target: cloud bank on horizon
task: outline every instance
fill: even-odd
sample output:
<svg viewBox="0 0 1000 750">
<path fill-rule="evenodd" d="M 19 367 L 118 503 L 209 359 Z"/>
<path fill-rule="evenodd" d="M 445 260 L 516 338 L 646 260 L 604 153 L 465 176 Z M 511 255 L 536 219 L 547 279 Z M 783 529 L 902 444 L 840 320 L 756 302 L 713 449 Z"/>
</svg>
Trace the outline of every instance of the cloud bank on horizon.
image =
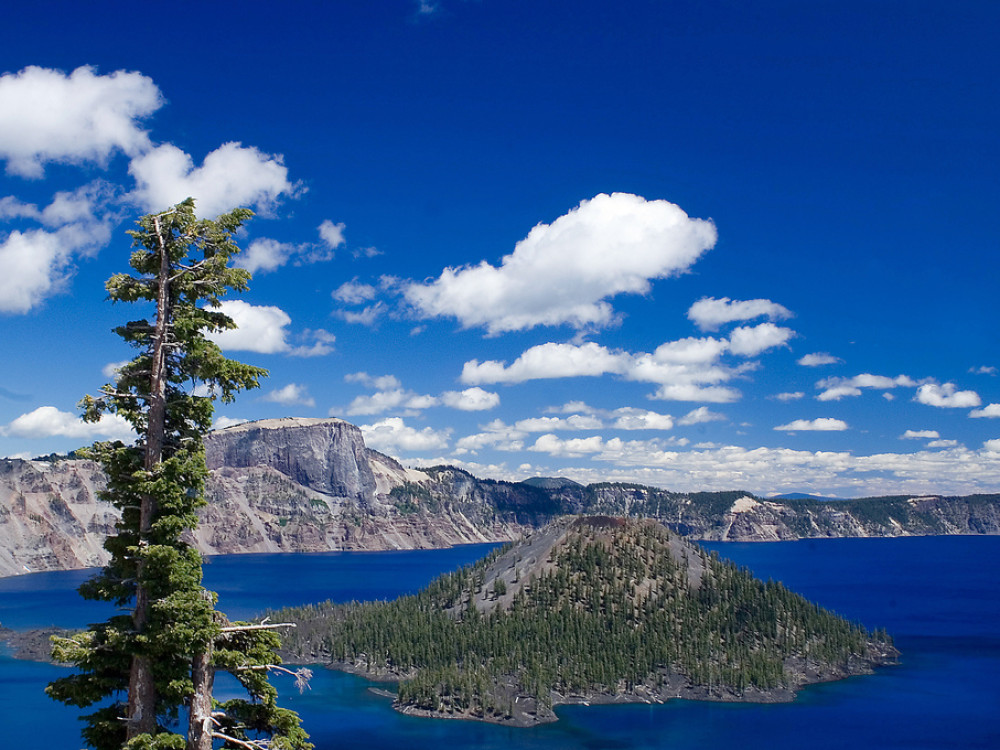
<svg viewBox="0 0 1000 750">
<path fill-rule="evenodd" d="M 516 480 L 538 474 L 565 475 L 581 481 L 630 481 L 682 489 L 796 490 L 848 494 L 996 491 L 1000 484 L 1000 393 L 995 362 L 962 363 L 974 386 L 956 381 L 953 371 L 887 374 L 855 358 L 842 342 L 821 340 L 812 321 L 824 311 L 724 289 L 683 299 L 682 280 L 704 273 L 708 257 L 738 252 L 723 243 L 727 231 L 710 218 L 694 218 L 668 198 L 611 190 L 568 201 L 556 218 L 541 216 L 492 262 L 472 252 L 456 265 L 427 254 L 419 280 L 397 275 L 391 253 L 348 241 L 348 225 L 334 212 L 298 219 L 311 199 L 312 174 L 293 174 L 283 157 L 221 133 L 201 159 L 152 134 L 168 99 L 149 75 L 124 69 L 104 74 L 86 63 L 69 72 L 33 65 L 0 75 L 0 156 L 6 175 L 0 205 L 0 313 L 6 322 L 47 321 L 64 299 L 78 305 L 83 319 L 101 304 L 93 290 L 81 289 L 76 277 L 92 266 L 122 271 L 125 254 L 107 250 L 133 218 L 194 196 L 199 214 L 209 218 L 243 205 L 269 217 L 266 227 L 287 226 L 279 240 L 250 225 L 238 263 L 259 280 L 250 296 L 222 303 L 239 328 L 212 336 L 223 349 L 267 364 L 276 374 L 260 393 L 243 396 L 235 412 L 220 415 L 220 426 L 287 411 L 360 417 L 367 445 L 416 465 L 450 463 L 490 477 Z M 59 380 L 3 382 L 0 391 L 2 454 L 25 456 L 60 450 L 94 439 L 131 439 L 120 419 L 86 425 L 72 414 L 73 398 L 99 386 L 101 373 L 67 370 Z M 18 344 L 40 369 L 59 335 L 52 329 Z M 109 378 L 122 357 L 109 336 L 103 368 Z M 419 13 L 439 20 L 437 4 L 421 3 Z M 378 238 L 378 227 L 352 227 L 361 236 Z"/>
</svg>

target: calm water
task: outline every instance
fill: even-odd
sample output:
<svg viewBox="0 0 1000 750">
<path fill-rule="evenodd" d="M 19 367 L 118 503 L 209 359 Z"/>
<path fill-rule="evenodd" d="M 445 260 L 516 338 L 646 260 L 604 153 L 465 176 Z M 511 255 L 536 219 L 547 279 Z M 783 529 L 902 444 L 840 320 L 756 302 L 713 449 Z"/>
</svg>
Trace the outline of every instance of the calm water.
<svg viewBox="0 0 1000 750">
<path fill-rule="evenodd" d="M 902 665 L 869 676 L 808 688 L 791 704 L 769 706 L 711 704 L 679 701 L 657 706 L 567 707 L 559 710 L 560 722 L 526 731 L 476 723 L 403 717 L 390 709 L 389 701 L 372 695 L 365 680 L 317 669 L 310 691 L 302 695 L 285 685 L 282 703 L 299 711 L 319 750 L 462 747 L 507 750 L 512 746 L 531 750 L 739 748 L 745 750 L 820 748 L 1000 748 L 1000 578 L 994 570 L 1000 555 L 1000 537 L 941 537 L 881 540 L 827 540 L 770 544 L 718 544 L 709 546 L 761 576 L 775 578 L 829 608 L 872 627 L 886 626 L 904 653 Z M 296 555 L 252 555 L 213 559 L 206 569 L 207 585 L 220 592 L 221 606 L 235 616 L 247 616 L 269 605 L 332 599 L 385 598 L 416 590 L 438 573 L 474 560 L 489 548 L 478 546 L 435 551 Z M 43 685 L 66 671 L 53 666 L 16 661 L 0 655 L 0 711 L 5 729 L 4 747 L 67 749 L 81 748 L 74 712 L 44 697 Z M 0 579 L 0 622 L 13 627 L 74 626 L 105 618 L 107 610 L 80 601 L 73 589 L 87 575 L 75 572 Z"/>
</svg>

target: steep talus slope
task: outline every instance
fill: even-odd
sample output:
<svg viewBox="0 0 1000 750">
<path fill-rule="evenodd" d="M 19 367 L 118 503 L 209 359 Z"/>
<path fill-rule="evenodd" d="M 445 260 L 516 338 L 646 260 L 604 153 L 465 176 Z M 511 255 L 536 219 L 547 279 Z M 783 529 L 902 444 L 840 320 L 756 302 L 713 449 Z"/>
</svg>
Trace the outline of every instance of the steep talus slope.
<svg viewBox="0 0 1000 750">
<path fill-rule="evenodd" d="M 113 529 L 118 516 L 112 507 L 97 500 L 96 494 L 104 484 L 104 476 L 96 462 L 82 460 L 54 462 L 0 459 L 0 575 L 12 575 L 43 570 L 80 568 L 103 564 L 107 556 L 102 547 L 103 540 Z"/>
<path fill-rule="evenodd" d="M 360 429 L 340 419 L 285 419 L 250 422 L 210 433 L 205 440 L 210 476 L 196 541 L 204 553 L 401 549 L 437 547 L 474 542 L 511 540 L 564 514 L 599 514 L 653 518 L 691 539 L 761 541 L 817 537 L 1000 533 L 1000 495 L 896 497 L 829 502 L 810 499 L 767 500 L 740 491 L 684 493 L 622 483 L 583 485 L 560 478 L 541 478 L 518 483 L 479 479 L 458 468 L 442 466 L 417 471 L 366 447 Z M 105 481 L 98 465 L 83 459 L 0 460 L 0 575 L 101 565 L 107 558 L 101 544 L 118 518 L 114 509 L 96 497 Z"/>
</svg>

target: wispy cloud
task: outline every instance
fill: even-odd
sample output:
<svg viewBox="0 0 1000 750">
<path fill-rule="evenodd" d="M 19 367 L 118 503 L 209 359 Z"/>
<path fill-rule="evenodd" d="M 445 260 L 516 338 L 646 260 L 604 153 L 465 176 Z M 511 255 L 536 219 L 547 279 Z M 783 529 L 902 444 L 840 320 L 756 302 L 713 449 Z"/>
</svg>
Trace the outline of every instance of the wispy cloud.
<svg viewBox="0 0 1000 750">
<path fill-rule="evenodd" d="M 0 434 L 20 438 L 40 438 L 59 437 L 92 440 L 99 438 L 114 439 L 130 441 L 135 439 L 135 434 L 129 424 L 119 415 L 103 414 L 98 422 L 92 423 L 83 421 L 78 414 L 62 411 L 52 406 L 41 406 L 30 412 L 21 415 L 0 429 Z"/>
<path fill-rule="evenodd" d="M 766 299 L 732 300 L 727 297 L 719 298 L 703 298 L 693 304 L 689 309 L 687 315 L 701 330 L 716 330 L 723 325 L 735 321 L 746 321 L 765 316 L 770 320 L 782 320 L 792 317 L 791 311 L 779 304 Z"/>
<path fill-rule="evenodd" d="M 281 388 L 269 391 L 260 400 L 280 404 L 287 406 L 299 405 L 309 407 L 315 407 L 315 400 L 309 395 L 307 386 L 299 384 L 291 383 Z"/>
<path fill-rule="evenodd" d="M 841 431 L 849 429 L 847 423 L 842 420 L 834 418 L 818 418 L 810 420 L 802 419 L 795 420 L 789 423 L 775 427 L 774 430 L 779 431 L 793 432 L 802 431 Z"/>
<path fill-rule="evenodd" d="M 796 361 L 800 366 L 814 367 L 840 363 L 841 359 L 830 354 L 822 352 L 818 352 L 805 355 Z"/>
</svg>

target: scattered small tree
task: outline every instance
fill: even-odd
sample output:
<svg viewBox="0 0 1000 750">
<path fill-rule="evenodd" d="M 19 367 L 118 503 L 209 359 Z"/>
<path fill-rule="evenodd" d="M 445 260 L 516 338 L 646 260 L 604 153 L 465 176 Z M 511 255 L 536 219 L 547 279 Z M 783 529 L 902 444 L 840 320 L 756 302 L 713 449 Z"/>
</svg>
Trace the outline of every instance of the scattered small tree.
<svg viewBox="0 0 1000 750">
<path fill-rule="evenodd" d="M 131 234 L 134 243 L 130 263 L 136 274 L 115 274 L 105 284 L 112 302 L 154 303 L 153 320 L 130 321 L 115 332 L 140 352 L 97 397 L 86 396 L 81 403 L 85 420 L 96 421 L 105 413 L 117 414 L 131 424 L 139 439 L 132 446 L 115 441 L 94 444 L 87 453 L 103 465 L 108 484 L 102 496 L 122 512 L 115 532 L 103 545 L 112 554 L 109 564 L 80 588 L 81 596 L 131 608 L 131 614 L 116 615 L 71 638 L 55 638 L 53 652 L 56 659 L 74 664 L 80 671 L 51 683 L 47 692 L 57 700 L 80 707 L 102 706 L 85 718 L 84 740 L 98 750 L 211 750 L 213 739 L 224 739 L 224 748 L 270 748 L 274 750 L 307 750 L 311 747 L 295 713 L 279 708 L 267 674 L 281 668 L 275 652 L 280 643 L 273 624 L 230 623 L 215 607 L 216 596 L 202 587 L 202 559 L 188 540 L 197 523 L 207 472 L 202 438 L 211 426 L 214 398 L 230 403 L 239 391 L 256 387 L 267 371 L 226 358 L 206 334 L 236 327 L 233 321 L 218 309 L 221 296 L 246 290 L 250 274 L 228 264 L 239 249 L 232 236 L 253 213 L 241 208 L 212 220 L 197 219 L 191 198 L 167 211 L 143 217 Z M 250 698 L 216 705 L 212 692 L 216 667 L 230 671 L 246 687 Z M 187 737 L 179 732 L 183 707 L 189 709 Z"/>
</svg>

